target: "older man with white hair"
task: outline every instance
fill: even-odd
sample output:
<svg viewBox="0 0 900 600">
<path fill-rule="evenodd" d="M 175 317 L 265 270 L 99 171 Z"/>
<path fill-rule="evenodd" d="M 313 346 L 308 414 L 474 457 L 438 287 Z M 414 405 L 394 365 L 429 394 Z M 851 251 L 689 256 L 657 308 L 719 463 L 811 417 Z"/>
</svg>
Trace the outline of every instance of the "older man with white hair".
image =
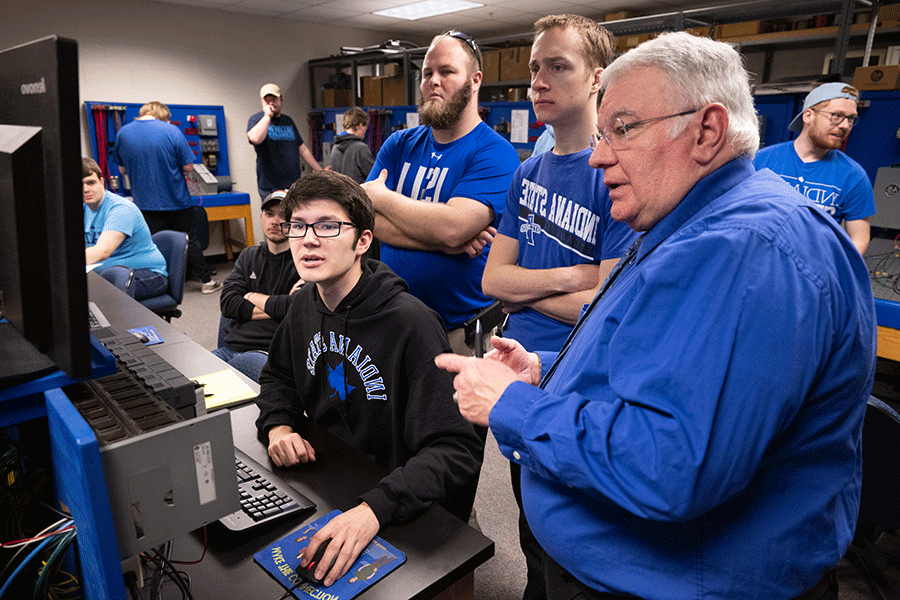
<svg viewBox="0 0 900 600">
<path fill-rule="evenodd" d="M 859 502 L 861 469 L 861 427 L 875 364 L 875 316 L 867 268 L 845 231 L 770 171 L 755 171 L 751 160 L 759 144 L 757 121 L 741 56 L 729 45 L 681 32 L 650 40 L 616 60 L 601 75 L 602 103 L 592 165 L 603 169 L 614 217 L 644 234 L 612 272 L 559 354 L 529 353 L 510 339 L 494 339 L 494 351 L 483 359 L 441 354 L 438 365 L 458 373 L 454 383 L 463 417 L 490 426 L 504 455 L 522 465 L 522 496 L 527 519 L 547 555 L 544 565 L 549 599 L 596 598 L 784 600 L 838 598 L 834 569 L 852 539 Z"/>
</svg>

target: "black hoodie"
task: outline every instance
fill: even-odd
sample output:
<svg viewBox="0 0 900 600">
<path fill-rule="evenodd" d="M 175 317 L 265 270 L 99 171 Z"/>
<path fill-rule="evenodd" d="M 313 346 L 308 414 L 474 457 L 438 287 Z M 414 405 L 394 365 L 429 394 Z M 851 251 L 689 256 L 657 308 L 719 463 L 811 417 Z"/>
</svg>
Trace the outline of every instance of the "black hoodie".
<svg viewBox="0 0 900 600">
<path fill-rule="evenodd" d="M 239 352 L 258 350 L 268 351 L 271 340 L 278 326 L 286 314 L 291 300 L 290 291 L 299 279 L 299 274 L 293 262 L 291 251 L 287 249 L 277 254 L 271 254 L 265 241 L 256 246 L 244 249 L 235 262 L 233 270 L 225 280 L 220 299 L 221 312 L 229 321 L 225 326 L 224 345 L 232 350 Z M 252 319 L 254 305 L 243 297 L 248 292 L 258 292 L 269 296 L 265 305 L 265 311 L 272 319 Z"/>
<path fill-rule="evenodd" d="M 346 133 L 337 137 L 334 143 L 331 156 L 331 165 L 333 170 L 348 176 L 358 183 L 363 183 L 367 178 L 375 161 L 371 148 L 356 135 Z"/>
<path fill-rule="evenodd" d="M 381 526 L 417 516 L 432 503 L 463 496 L 473 500 L 483 456 L 483 444 L 471 424 L 463 419 L 452 399 L 452 375 L 434 366 L 434 356 L 451 350 L 439 316 L 407 292 L 406 283 L 381 262 L 369 261 L 358 283 L 332 313 L 322 301 L 315 285 L 306 285 L 296 293 L 289 310 L 272 341 L 268 361 L 261 374 L 258 401 L 261 413 L 256 423 L 262 439 L 268 440 L 268 430 L 277 425 L 294 426 L 303 413 L 350 445 L 372 457 L 378 464 L 392 471 L 374 489 L 361 496 L 375 514 Z M 467 521 L 469 502 L 446 507 Z"/>
</svg>

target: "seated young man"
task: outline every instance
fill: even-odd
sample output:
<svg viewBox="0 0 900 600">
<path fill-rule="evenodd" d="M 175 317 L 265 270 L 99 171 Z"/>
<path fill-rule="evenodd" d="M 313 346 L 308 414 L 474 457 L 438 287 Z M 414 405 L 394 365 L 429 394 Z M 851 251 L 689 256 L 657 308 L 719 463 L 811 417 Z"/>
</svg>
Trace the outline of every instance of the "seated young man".
<svg viewBox="0 0 900 600">
<path fill-rule="evenodd" d="M 220 299 L 220 309 L 225 320 L 222 345 L 212 353 L 257 382 L 274 333 L 286 314 L 293 294 L 303 283 L 292 260 L 288 241 L 280 228 L 284 220 L 281 202 L 285 196 L 285 191 L 274 191 L 264 199 L 260 214 L 262 229 L 265 240 L 256 246 L 244 249 L 239 255 L 229 276 L 225 279 Z"/>
<path fill-rule="evenodd" d="M 149 228 L 141 212 L 134 203 L 105 189 L 101 169 L 92 158 L 82 157 L 85 250 L 86 264 L 102 263 L 95 270 L 109 279 L 123 282 L 123 291 L 137 300 L 157 296 L 165 292 L 168 286 L 167 264 L 164 257 L 152 240 Z M 128 278 L 124 273 L 119 277 L 113 277 L 113 272 L 118 268 L 129 269 L 134 273 L 130 285 L 124 285 Z"/>
<path fill-rule="evenodd" d="M 283 226 L 299 276 L 308 283 L 295 293 L 287 315 L 275 333 L 260 379 L 258 430 L 276 466 L 289 466 L 316 460 L 316 450 L 294 430 L 294 425 L 306 415 L 391 472 L 373 489 L 360 497 L 360 503 L 331 521 L 313 536 L 300 564 L 305 567 L 322 542 L 333 538 L 315 571 L 329 586 L 345 573 L 382 526 L 416 517 L 433 502 L 440 502 L 463 521 L 469 517 L 483 455 L 483 443 L 472 426 L 463 419 L 453 401 L 452 378 L 435 366 L 434 357 L 451 349 L 439 316 L 406 291 L 408 286 L 385 265 L 364 256 L 372 240 L 375 214 L 366 192 L 348 176 L 322 170 L 293 183 L 282 205 L 289 220 Z M 336 561 L 326 577 L 325 570 L 335 556 Z"/>
</svg>

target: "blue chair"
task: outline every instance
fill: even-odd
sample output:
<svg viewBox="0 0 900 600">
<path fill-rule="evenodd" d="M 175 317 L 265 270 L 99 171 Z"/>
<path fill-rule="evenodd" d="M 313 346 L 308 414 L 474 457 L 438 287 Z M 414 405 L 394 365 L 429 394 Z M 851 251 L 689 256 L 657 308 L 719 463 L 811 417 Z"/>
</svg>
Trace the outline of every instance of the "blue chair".
<svg viewBox="0 0 900 600">
<path fill-rule="evenodd" d="M 105 279 L 121 290 L 130 295 L 130 290 L 134 276 L 133 270 L 127 267 L 119 265 L 115 265 L 107 268 L 99 274 Z"/>
<path fill-rule="evenodd" d="M 180 317 L 182 313 L 178 307 L 183 298 L 185 276 L 187 265 L 187 253 L 188 237 L 186 233 L 167 230 L 162 230 L 152 235 L 152 239 L 166 259 L 169 283 L 166 293 L 159 296 L 145 299 L 140 301 L 143 305 L 170 322 L 172 318 Z"/>
</svg>

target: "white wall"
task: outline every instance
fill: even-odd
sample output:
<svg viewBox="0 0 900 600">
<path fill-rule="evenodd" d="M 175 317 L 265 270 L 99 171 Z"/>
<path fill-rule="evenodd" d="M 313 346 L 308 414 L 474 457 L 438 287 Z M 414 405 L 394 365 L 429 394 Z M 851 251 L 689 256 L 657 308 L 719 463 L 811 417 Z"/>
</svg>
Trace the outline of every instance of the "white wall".
<svg viewBox="0 0 900 600">
<path fill-rule="evenodd" d="M 261 109 L 257 91 L 267 81 L 280 84 L 285 100 L 284 112 L 294 118 L 304 138 L 308 137 L 306 119 L 309 106 L 308 60 L 339 53 L 341 45 L 368 46 L 390 38 L 390 34 L 350 29 L 141 0 L 118 0 L 102 3 L 79 0 L 7 0 L 0 12 L 0 48 L 6 48 L 51 34 L 74 39 L 79 43 L 80 101 L 93 101 L 143 103 L 154 99 L 169 104 L 194 104 L 223 105 L 225 114 L 229 161 L 235 190 L 250 193 L 256 241 L 262 240 L 258 219 L 260 200 L 256 191 L 255 152 L 246 139 L 247 117 Z M 220 227 L 212 225 L 210 254 L 223 253 Z M 92 155 L 88 140 L 87 115 L 82 109 L 82 147 L 85 155 Z M 232 233 L 242 231 L 242 221 L 232 222 Z"/>
</svg>

